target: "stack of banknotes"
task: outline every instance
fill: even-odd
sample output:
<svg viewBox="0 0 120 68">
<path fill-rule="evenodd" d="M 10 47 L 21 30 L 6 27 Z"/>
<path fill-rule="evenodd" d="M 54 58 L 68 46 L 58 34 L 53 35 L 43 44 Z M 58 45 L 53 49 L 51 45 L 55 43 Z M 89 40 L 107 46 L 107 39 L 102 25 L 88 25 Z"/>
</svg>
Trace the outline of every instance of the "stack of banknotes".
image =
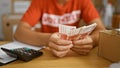
<svg viewBox="0 0 120 68">
<path fill-rule="evenodd" d="M 84 26 L 77 28 L 74 26 L 69 26 L 60 24 L 59 27 L 59 32 L 61 36 L 62 39 L 69 40 L 75 40 L 82 39 L 89 35 L 95 28 L 97 25 L 98 24 L 94 23 L 93 24 L 86 26 Z"/>
</svg>

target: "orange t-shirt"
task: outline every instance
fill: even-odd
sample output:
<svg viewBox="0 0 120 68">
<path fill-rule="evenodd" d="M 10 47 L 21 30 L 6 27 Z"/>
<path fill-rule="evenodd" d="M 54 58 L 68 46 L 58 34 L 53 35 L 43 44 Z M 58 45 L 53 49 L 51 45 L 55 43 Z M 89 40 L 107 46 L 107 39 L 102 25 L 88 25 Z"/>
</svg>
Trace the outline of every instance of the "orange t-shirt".
<svg viewBox="0 0 120 68">
<path fill-rule="evenodd" d="M 70 0 L 64 5 L 63 6 L 58 3 L 57 0 L 32 0 L 32 2 L 29 8 L 24 15 L 22 19 L 22 21 L 26 22 L 32 26 L 33 26 L 39 22 L 37 21 L 40 21 L 41 27 L 42 32 L 50 33 L 54 32 L 58 32 L 58 28 L 59 24 L 63 24 L 75 26 L 79 27 L 78 26 L 79 22 L 81 18 L 85 20 L 84 21 L 87 23 L 89 23 L 93 20 L 100 17 L 99 16 L 99 15 L 94 6 L 92 2 L 90 1 L 92 0 Z"/>
</svg>

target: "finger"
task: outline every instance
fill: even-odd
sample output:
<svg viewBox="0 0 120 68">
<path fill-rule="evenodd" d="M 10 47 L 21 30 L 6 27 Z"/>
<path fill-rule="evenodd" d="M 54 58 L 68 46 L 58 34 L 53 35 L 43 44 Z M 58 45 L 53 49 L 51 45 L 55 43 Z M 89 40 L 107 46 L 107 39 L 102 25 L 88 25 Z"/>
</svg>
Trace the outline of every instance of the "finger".
<svg viewBox="0 0 120 68">
<path fill-rule="evenodd" d="M 69 49 L 73 47 L 73 44 L 65 45 L 67 46 L 58 45 L 52 42 L 50 42 L 49 45 L 49 47 L 58 51 L 63 51 Z"/>
<path fill-rule="evenodd" d="M 50 41 L 51 41 L 57 44 L 61 45 L 65 45 L 72 44 L 72 41 L 60 39 L 59 34 L 57 33 L 55 34 L 53 34 L 50 39 Z"/>
<path fill-rule="evenodd" d="M 92 50 L 88 49 L 83 49 L 71 48 L 72 49 L 76 50 L 80 52 L 83 52 L 88 53 Z"/>
<path fill-rule="evenodd" d="M 85 55 L 89 54 L 90 51 L 80 51 L 82 50 L 72 48 L 71 50 L 81 55 Z"/>
<path fill-rule="evenodd" d="M 93 47 L 93 45 L 75 45 L 71 48 L 82 49 L 92 49 Z"/>
<path fill-rule="evenodd" d="M 55 41 L 55 43 L 61 45 L 65 45 L 72 44 L 72 41 L 59 39 Z"/>
<path fill-rule="evenodd" d="M 86 37 L 86 38 L 79 40 L 77 40 L 73 41 L 73 44 L 79 45 L 92 44 L 93 42 L 93 41 L 90 37 Z"/>
<path fill-rule="evenodd" d="M 53 49 L 52 50 L 53 54 L 58 57 L 64 57 L 69 51 L 70 50 L 62 51 L 57 51 Z"/>
</svg>

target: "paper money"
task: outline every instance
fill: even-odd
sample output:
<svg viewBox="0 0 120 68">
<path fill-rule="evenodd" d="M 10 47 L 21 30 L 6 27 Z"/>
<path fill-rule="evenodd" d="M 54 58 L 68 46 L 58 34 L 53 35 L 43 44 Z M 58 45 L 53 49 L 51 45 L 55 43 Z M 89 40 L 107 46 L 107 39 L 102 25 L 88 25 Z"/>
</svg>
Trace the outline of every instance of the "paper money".
<svg viewBox="0 0 120 68">
<path fill-rule="evenodd" d="M 68 39 L 70 34 L 70 31 L 76 29 L 76 28 L 77 27 L 73 26 L 61 25 L 60 23 L 59 28 L 59 33 L 61 34 L 61 38 L 64 39 Z"/>
<path fill-rule="evenodd" d="M 82 39 L 89 35 L 95 28 L 97 25 L 98 24 L 94 23 L 90 25 L 77 28 L 74 26 L 60 25 L 59 26 L 59 32 L 61 35 L 62 40 L 63 39 L 72 40 Z"/>
</svg>

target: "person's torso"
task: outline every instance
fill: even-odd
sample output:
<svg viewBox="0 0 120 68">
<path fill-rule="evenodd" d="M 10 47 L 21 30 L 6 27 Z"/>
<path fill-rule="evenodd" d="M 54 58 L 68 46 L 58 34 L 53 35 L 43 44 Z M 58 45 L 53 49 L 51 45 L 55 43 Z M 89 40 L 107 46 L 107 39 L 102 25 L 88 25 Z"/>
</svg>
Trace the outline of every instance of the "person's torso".
<svg viewBox="0 0 120 68">
<path fill-rule="evenodd" d="M 64 5 L 63 6 L 58 3 L 57 0 L 43 0 L 43 2 L 42 7 L 43 5 L 42 10 L 41 24 L 42 26 L 42 32 L 48 32 L 46 33 L 54 32 L 58 32 L 58 28 L 59 24 L 63 24 L 68 25 L 77 26 L 78 28 L 81 14 L 81 11 L 82 7 L 81 9 L 82 4 L 81 1 L 83 0 L 70 0 Z"/>
</svg>

